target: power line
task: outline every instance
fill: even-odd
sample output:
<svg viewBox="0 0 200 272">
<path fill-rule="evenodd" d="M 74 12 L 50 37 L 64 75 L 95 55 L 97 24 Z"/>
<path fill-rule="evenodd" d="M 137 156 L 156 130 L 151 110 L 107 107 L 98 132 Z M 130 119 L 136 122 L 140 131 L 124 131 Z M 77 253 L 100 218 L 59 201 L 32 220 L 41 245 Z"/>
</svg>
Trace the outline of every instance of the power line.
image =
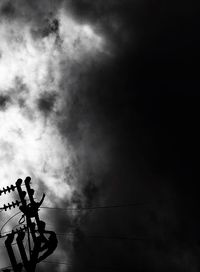
<svg viewBox="0 0 200 272">
<path fill-rule="evenodd" d="M 1 232 L 5 225 L 12 219 L 19 214 L 22 213 L 21 211 L 16 213 L 6 221 L 3 225 L 0 230 L 0 234 L 1 236 Z"/>
<path fill-rule="evenodd" d="M 90 271 L 104 270 L 109 271 L 134 271 L 131 269 L 125 269 L 127 268 L 122 269 L 115 267 L 107 267 L 101 266 L 103 267 L 99 267 L 95 266 L 97 267 L 83 267 L 86 269 Z M 59 264 L 64 265 L 69 267 L 73 267 L 73 265 L 68 263 L 55 261 L 41 261 L 44 263 L 55 264 Z"/>
<path fill-rule="evenodd" d="M 121 236 L 112 236 L 96 235 L 86 235 L 84 233 L 82 237 L 84 238 L 85 237 L 89 238 L 104 239 L 119 240 L 136 240 L 134 241 L 141 240 L 149 240 L 146 238 L 141 237 L 139 238 L 135 237 Z M 76 236 L 76 235 L 69 233 L 70 234 L 66 233 L 56 233 L 56 235 L 61 236 Z"/>
<path fill-rule="evenodd" d="M 51 207 L 43 206 L 39 208 L 54 210 L 72 211 L 91 210 L 106 209 L 121 208 L 125 208 L 138 206 L 142 206 L 148 203 L 144 203 L 138 202 L 136 203 L 126 204 L 118 205 L 114 205 L 98 206 L 89 207 L 73 208 L 67 208 Z"/>
<path fill-rule="evenodd" d="M 51 261 L 40 261 L 44 263 L 56 264 L 60 264 L 68 266 L 72 266 L 73 265 L 68 263 L 62 262 L 55 261 L 57 262 Z"/>
</svg>

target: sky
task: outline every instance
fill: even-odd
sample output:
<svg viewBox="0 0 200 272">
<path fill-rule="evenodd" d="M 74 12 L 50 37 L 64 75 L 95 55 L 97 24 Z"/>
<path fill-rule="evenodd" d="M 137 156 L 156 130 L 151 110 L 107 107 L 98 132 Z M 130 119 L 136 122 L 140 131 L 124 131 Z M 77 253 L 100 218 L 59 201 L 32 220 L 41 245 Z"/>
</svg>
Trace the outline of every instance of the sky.
<svg viewBox="0 0 200 272">
<path fill-rule="evenodd" d="M 199 169 L 199 88 L 198 69 L 200 57 L 199 52 L 199 24 L 198 5 L 195 1 L 119 0 L 96 1 L 82 0 L 34 0 L 3 0 L 0 4 L 0 131 L 0 184 L 1 188 L 14 183 L 19 178 L 31 177 L 38 200 L 45 191 L 46 197 L 43 206 L 56 209 L 40 209 L 40 216 L 47 223 L 47 228 L 56 232 L 58 236 L 58 249 L 44 262 L 37 265 L 37 272 L 50 270 L 54 272 L 101 271 L 135 271 L 139 272 L 176 271 L 199 271 L 200 238 L 199 233 L 200 221 L 198 217 L 199 193 L 198 189 Z M 9 266 L 9 261 L 1 240 L 0 248 L 1 254 L 0 267 Z M 17 216 L 4 227 L 2 231 L 8 231 L 17 224 L 21 215 Z M 18 211 L 14 210 L 1 214 L 2 224 Z M 61 210 L 71 208 L 106 207 L 101 209 L 72 211 Z M 2 197 L 2 205 L 17 197 L 14 193 Z"/>
</svg>

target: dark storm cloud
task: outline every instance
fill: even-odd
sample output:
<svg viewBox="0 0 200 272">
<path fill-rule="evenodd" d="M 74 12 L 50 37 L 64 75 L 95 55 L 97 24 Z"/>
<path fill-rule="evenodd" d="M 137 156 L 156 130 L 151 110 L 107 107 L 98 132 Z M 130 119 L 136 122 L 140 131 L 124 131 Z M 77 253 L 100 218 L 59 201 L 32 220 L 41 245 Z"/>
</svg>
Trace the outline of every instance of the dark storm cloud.
<svg viewBox="0 0 200 272">
<path fill-rule="evenodd" d="M 10 101 L 10 97 L 7 95 L 0 95 L 0 110 L 5 110 L 7 107 Z"/>
<path fill-rule="evenodd" d="M 118 55 L 119 56 L 125 54 L 124 50 L 126 50 L 130 47 L 133 54 L 135 52 L 131 49 L 137 49 L 139 45 L 139 38 L 141 35 L 141 19 L 144 15 L 144 1 L 132 1 L 128 0 L 122 1 L 117 0 L 115 1 L 110 0 L 105 2 L 103 1 L 86 1 L 65 1 L 67 10 L 69 9 L 70 11 L 77 20 L 81 22 L 90 22 L 93 26 L 97 32 L 103 34 L 106 38 L 108 43 L 110 42 L 109 46 L 112 46 L 112 50 L 116 50 Z"/>
<path fill-rule="evenodd" d="M 147 94 L 148 85 L 143 81 L 143 77 L 147 77 L 154 82 L 149 82 L 152 88 L 149 90 L 150 96 L 152 92 L 161 93 L 160 88 L 163 88 L 162 83 L 154 81 L 159 77 L 164 79 L 169 75 L 175 79 L 180 76 L 177 73 L 177 69 L 185 75 L 189 73 L 190 77 L 194 71 L 194 75 L 196 75 L 193 63 L 198 63 L 199 55 L 199 40 L 197 35 L 199 24 L 197 12 L 199 5 L 196 1 L 180 1 L 132 1 L 128 0 L 122 1 L 96 1 L 94 2 L 84 0 L 80 1 L 65 1 L 79 21 L 88 21 L 93 23 L 97 30 L 102 31 L 117 51 L 118 57 L 122 57 L 120 61 L 123 67 L 123 61 L 126 66 L 122 75 L 131 76 L 129 73 L 137 73 L 138 84 L 143 84 L 140 89 L 143 93 L 143 88 Z M 168 82 L 171 86 L 165 87 L 167 92 L 177 92 L 172 83 Z"/>
<path fill-rule="evenodd" d="M 38 103 L 38 107 L 40 111 L 44 113 L 44 115 L 48 115 L 53 109 L 56 99 L 56 94 L 52 93 L 44 92 L 44 94 L 43 92 L 37 102 Z"/>
<path fill-rule="evenodd" d="M 9 18 L 9 17 L 13 17 L 15 14 L 16 9 L 15 8 L 12 2 L 10 1 L 5 2 L 2 6 L 0 12 L 1 10 L 1 15 L 2 15 Z"/>
<path fill-rule="evenodd" d="M 109 157 L 100 152 L 105 160 L 109 158 L 109 164 L 107 172 L 102 170 L 103 174 L 99 174 L 98 163 L 93 173 L 93 181 L 99 180 L 97 197 L 92 200 L 93 205 L 144 202 L 144 206 L 126 210 L 122 209 L 89 213 L 84 223 L 80 220 L 77 225 L 85 240 L 80 239 L 79 248 L 74 251 L 75 271 L 84 271 L 84 264 L 96 266 L 118 267 L 123 271 L 129 268 L 136 271 L 197 271 L 199 267 L 199 262 L 197 257 L 199 253 L 199 220 L 197 215 L 198 197 L 198 185 L 195 180 L 199 177 L 198 170 L 199 134 L 198 130 L 199 116 L 199 98 L 195 96 L 196 104 L 192 96 L 198 94 L 199 80 L 193 80 L 197 73 L 195 65 L 199 60 L 199 42 L 198 35 L 199 19 L 193 10 L 199 8 L 195 2 L 163 1 L 145 1 L 138 3 L 131 1 L 67 1 L 67 5 L 78 20 L 85 22 L 92 22 L 96 30 L 106 35 L 116 54 L 112 60 L 102 64 L 101 68 L 93 66 L 84 76 L 84 83 L 79 86 L 79 95 L 74 95 L 75 102 L 69 112 L 70 122 L 63 126 L 62 133 L 66 134 L 75 146 L 79 147 L 83 152 L 79 153 L 80 161 L 84 160 L 86 165 L 92 165 L 90 153 L 96 154 L 97 145 L 102 150 L 106 147 L 109 151 Z M 111 236 L 128 236 L 145 237 L 144 241 L 132 242 L 87 239 L 87 233 Z M 100 137 L 94 136 L 96 132 Z"/>
<path fill-rule="evenodd" d="M 31 22 L 32 23 L 33 33 L 39 30 L 40 28 L 43 33 L 43 35 L 47 35 L 47 31 L 49 33 L 56 30 L 55 29 L 57 22 L 51 23 L 50 26 L 48 20 L 52 18 L 55 19 L 54 16 L 60 7 L 61 9 L 62 0 L 51 1 L 45 0 L 40 1 L 38 0 L 34 1 L 30 0 L 27 1 L 23 0 L 13 0 L 15 1 L 3 0 L 0 6 L 0 13 L 3 19 L 4 18 L 5 18 L 9 20 L 18 19 L 19 21 L 23 21 L 24 20 L 30 23 Z"/>
</svg>

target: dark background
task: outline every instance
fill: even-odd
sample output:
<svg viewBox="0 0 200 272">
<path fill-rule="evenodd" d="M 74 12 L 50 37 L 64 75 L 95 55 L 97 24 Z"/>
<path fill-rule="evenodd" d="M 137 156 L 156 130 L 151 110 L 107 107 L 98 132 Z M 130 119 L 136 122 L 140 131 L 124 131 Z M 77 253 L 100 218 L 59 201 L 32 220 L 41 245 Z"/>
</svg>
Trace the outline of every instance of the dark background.
<svg viewBox="0 0 200 272">
<path fill-rule="evenodd" d="M 91 267 L 96 267 L 96 271 L 104 271 L 109 268 L 116 271 L 199 271 L 199 168 L 199 45 L 199 7 L 195 1 L 142 1 L 138 3 L 134 1 L 77 1 L 75 5 L 72 0 L 72 11 L 79 20 L 87 20 L 95 25 L 98 30 L 106 35 L 117 56 L 112 61 L 105 63 L 101 69 L 93 70 L 89 73 L 90 85 L 86 92 L 93 118 L 89 119 L 95 131 L 95 124 L 101 124 L 105 134 L 109 135 L 112 158 L 109 170 L 103 177 L 103 185 L 99 186 L 96 195 L 92 200 L 93 204 L 104 199 L 103 204 L 122 204 L 138 202 L 145 203 L 135 207 L 123 208 L 91 212 L 83 221 L 80 227 L 84 234 L 99 234 L 109 236 L 120 236 L 145 238 L 139 241 L 129 240 L 89 239 L 86 236 L 74 251 L 74 271 L 86 271 Z M 116 29 L 113 21 L 119 25 Z"/>
</svg>

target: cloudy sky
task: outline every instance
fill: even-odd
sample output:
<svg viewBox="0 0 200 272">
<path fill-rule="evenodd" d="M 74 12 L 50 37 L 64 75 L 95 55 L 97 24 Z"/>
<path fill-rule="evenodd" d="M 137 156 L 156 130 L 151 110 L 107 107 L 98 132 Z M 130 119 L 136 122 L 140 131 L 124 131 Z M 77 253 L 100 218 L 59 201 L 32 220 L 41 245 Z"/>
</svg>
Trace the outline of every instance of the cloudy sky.
<svg viewBox="0 0 200 272">
<path fill-rule="evenodd" d="M 54 272 L 102 271 L 189 271 L 194 272 L 199 271 L 200 237 L 199 233 L 200 221 L 198 217 L 199 193 L 198 188 L 199 170 L 199 81 L 199 27 L 198 4 L 194 1 L 114 0 L 65 0 L 1 0 L 0 6 L 0 183 L 1 188 L 13 183 L 19 178 L 31 177 L 39 200 L 43 192 L 47 194 L 43 206 L 56 209 L 41 209 L 41 217 L 47 224 L 47 228 L 58 233 L 58 249 L 44 262 L 37 265 L 37 272 L 50 270 Z M 1 257 L 0 267 L 8 266 L 9 262 L 2 240 L 0 246 Z M 107 208 L 90 210 L 68 211 L 61 209 L 106 206 Z M 1 196 L 1 206 L 17 196 L 13 193 L 7 196 Z M 14 218 L 2 231 L 7 231 L 18 223 L 19 216 Z M 7 213 L 1 213 L 2 224 L 18 210 L 14 210 Z"/>
</svg>

